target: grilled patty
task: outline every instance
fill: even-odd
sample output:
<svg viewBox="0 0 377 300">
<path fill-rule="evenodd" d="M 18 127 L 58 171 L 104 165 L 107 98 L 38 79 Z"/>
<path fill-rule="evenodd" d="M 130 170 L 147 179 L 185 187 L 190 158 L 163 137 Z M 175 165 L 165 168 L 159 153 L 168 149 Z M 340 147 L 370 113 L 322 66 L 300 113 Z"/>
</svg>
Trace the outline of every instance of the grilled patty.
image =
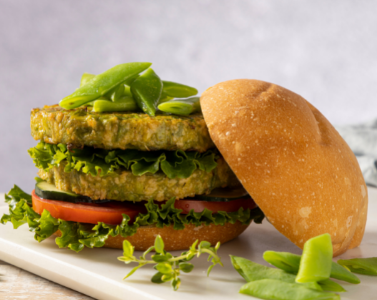
<svg viewBox="0 0 377 300">
<path fill-rule="evenodd" d="M 46 106 L 42 109 L 36 108 L 31 111 L 31 134 L 35 140 L 42 140 L 51 144 L 71 144 L 78 148 L 85 146 L 107 149 L 137 149 L 142 151 L 165 150 L 189 150 L 203 152 L 214 147 L 202 114 L 196 114 L 188 116 L 158 115 L 152 117 L 143 113 L 94 113 L 91 107 L 81 107 L 71 110 L 65 110 L 57 105 L 52 106 Z"/>
<path fill-rule="evenodd" d="M 49 171 L 39 170 L 39 176 L 50 183 L 54 183 L 57 188 L 64 191 L 69 191 L 92 198 L 93 200 L 106 199 L 125 201 L 139 201 L 152 199 L 156 201 L 163 201 L 175 197 L 178 199 L 208 193 L 214 188 L 240 185 L 234 174 L 224 160 L 221 158 L 217 160 L 217 167 L 210 172 L 206 172 L 199 169 L 195 170 L 190 177 L 183 179 L 178 178 L 174 179 L 169 179 L 166 175 L 161 172 L 154 174 L 147 174 L 140 176 L 133 175 L 131 171 L 122 170 L 118 170 L 114 173 L 100 177 L 100 175 L 94 176 L 74 170 L 68 173 L 63 171 L 66 163 L 62 162 L 59 167 L 54 167 Z"/>
</svg>

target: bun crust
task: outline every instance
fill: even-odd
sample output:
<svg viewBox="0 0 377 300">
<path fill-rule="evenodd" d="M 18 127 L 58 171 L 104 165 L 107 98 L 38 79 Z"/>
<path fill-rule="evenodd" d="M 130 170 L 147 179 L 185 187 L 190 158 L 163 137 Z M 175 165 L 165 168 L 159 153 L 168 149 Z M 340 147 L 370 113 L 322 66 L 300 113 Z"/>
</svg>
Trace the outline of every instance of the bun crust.
<svg viewBox="0 0 377 300">
<path fill-rule="evenodd" d="M 134 246 L 136 251 L 144 251 L 154 245 L 155 237 L 160 234 L 164 241 L 165 246 L 165 250 L 169 251 L 180 250 L 187 250 L 196 240 L 203 241 L 209 241 L 213 247 L 218 241 L 222 244 L 235 238 L 243 232 L 249 225 L 244 225 L 238 221 L 234 224 L 226 223 L 223 225 L 214 225 L 214 224 L 198 226 L 191 224 L 186 225 L 184 230 L 176 230 L 171 226 L 160 228 L 153 226 L 145 226 L 139 227 L 136 233 L 132 236 L 125 238 L 120 236 L 112 237 L 110 236 L 105 242 L 104 247 L 122 249 L 124 239 L 128 240 Z M 57 231 L 54 235 L 61 236 L 61 232 Z"/>
<path fill-rule="evenodd" d="M 242 79 L 222 82 L 204 92 L 201 97 L 201 107 L 212 139 L 238 178 L 275 228 L 301 248 L 309 238 L 328 232 L 332 237 L 334 256 L 340 255 L 348 249 L 358 246 L 363 236 L 366 222 L 368 200 L 367 189 L 357 161 L 351 150 L 327 119 L 313 106 L 302 97 L 282 87 L 262 81 Z"/>
</svg>

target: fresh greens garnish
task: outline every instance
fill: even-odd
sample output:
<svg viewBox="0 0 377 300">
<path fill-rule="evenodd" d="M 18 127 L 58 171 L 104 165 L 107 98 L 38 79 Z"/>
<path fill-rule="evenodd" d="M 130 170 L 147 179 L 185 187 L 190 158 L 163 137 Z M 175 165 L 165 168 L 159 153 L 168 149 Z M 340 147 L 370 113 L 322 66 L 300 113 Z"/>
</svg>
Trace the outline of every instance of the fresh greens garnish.
<svg viewBox="0 0 377 300">
<path fill-rule="evenodd" d="M 174 82 L 166 81 L 161 81 L 160 77 L 149 67 L 153 64 L 144 62 L 138 63 L 127 63 L 118 65 L 98 75 L 84 73 L 81 78 L 80 87 L 72 94 L 66 97 L 60 101 L 59 105 L 65 109 L 72 109 L 84 105 L 92 105 L 95 112 L 130 111 L 141 110 L 151 116 L 155 115 L 158 104 L 176 98 L 184 98 L 196 95 L 198 92 L 195 88 Z M 166 111 L 166 112 L 182 115 L 187 115 L 187 107 L 183 110 Z M 200 105 L 198 101 L 191 110 L 191 113 L 200 110 Z M 146 71 L 143 74 L 139 75 L 142 71 Z"/>
<path fill-rule="evenodd" d="M 36 146 L 28 150 L 29 155 L 32 157 L 36 167 L 45 171 L 49 171 L 52 167 L 57 166 L 62 162 L 67 162 L 64 171 L 69 173 L 73 170 L 80 171 L 87 174 L 104 176 L 113 173 L 120 168 L 132 171 L 133 175 L 137 176 L 141 176 L 147 173 L 155 174 L 158 171 L 162 171 L 169 178 L 189 178 L 197 168 L 210 173 L 217 165 L 216 160 L 218 156 L 214 150 L 209 150 L 203 153 L 178 150 L 174 151 L 139 151 L 134 149 L 120 150 L 111 150 L 88 148 L 68 150 L 67 146 L 61 143 L 57 145 L 45 143 L 41 141 Z"/>
<path fill-rule="evenodd" d="M 228 223 L 233 224 L 239 220 L 242 224 L 248 224 L 253 220 L 257 223 L 261 223 L 264 217 L 262 211 L 258 208 L 245 210 L 241 208 L 236 212 L 222 212 L 214 213 L 207 209 L 199 213 L 195 213 L 192 209 L 188 214 L 181 214 L 182 210 L 175 208 L 174 205 L 175 200 L 171 199 L 164 204 L 160 205 L 156 204 L 151 200 L 145 204 L 147 212 L 143 214 L 141 213 L 137 216 L 133 224 L 129 224 L 130 216 L 123 214 L 123 219 L 120 225 L 110 225 L 100 222 L 96 225 L 85 224 L 76 222 L 72 222 L 54 218 L 45 210 L 40 216 L 31 208 L 31 196 L 23 192 L 20 188 L 15 185 L 8 194 L 4 195 L 9 207 L 9 214 L 4 214 L 1 219 L 0 223 L 5 224 L 10 221 L 15 229 L 28 222 L 29 230 L 35 233 L 35 239 L 40 242 L 52 235 L 55 231 L 60 230 L 62 236 L 55 239 L 56 244 L 61 248 L 67 247 L 77 252 L 81 251 L 85 246 L 91 248 L 104 246 L 105 242 L 109 236 L 115 237 L 119 235 L 125 237 L 134 235 L 139 227 L 152 225 L 161 228 L 168 226 L 172 226 L 176 230 L 184 229 L 186 224 L 194 224 L 195 226 L 215 224 L 216 225 Z"/>
<path fill-rule="evenodd" d="M 124 252 L 122 257 L 118 257 L 118 260 L 125 262 L 127 264 L 134 262 L 140 264 L 133 268 L 124 279 L 128 278 L 130 276 L 138 269 L 147 264 L 155 264 L 154 269 L 158 271 L 152 278 L 151 281 L 155 283 L 161 283 L 171 281 L 171 284 L 174 291 L 178 290 L 181 282 L 180 277 L 181 272 L 188 273 L 192 271 L 195 265 L 187 263 L 195 257 L 198 257 L 202 254 L 209 254 L 208 261 L 212 261 L 212 265 L 207 269 L 207 275 L 208 277 L 212 269 L 216 264 L 223 265 L 217 253 L 221 243 L 217 243 L 215 247 L 211 247 L 210 243 L 206 241 L 201 241 L 198 246 L 198 239 L 194 242 L 188 251 L 184 252 L 179 256 L 174 256 L 164 250 L 164 242 L 160 235 L 158 235 L 155 240 L 155 244 L 145 251 L 139 259 L 133 255 L 134 253 L 134 248 L 129 241 L 125 240 L 123 243 L 123 250 Z M 147 260 L 147 256 L 151 251 L 155 251 L 156 254 L 151 255 L 151 259 Z"/>
<path fill-rule="evenodd" d="M 72 94 L 62 99 L 59 104 L 62 107 L 66 109 L 72 109 L 87 104 L 87 103 L 97 99 L 124 82 L 128 79 L 133 78 L 134 76 L 147 69 L 153 64 L 145 62 L 136 62 L 134 63 L 127 63 L 118 65 L 100 74 L 95 76 L 88 80 L 85 84 L 80 87 Z"/>
</svg>

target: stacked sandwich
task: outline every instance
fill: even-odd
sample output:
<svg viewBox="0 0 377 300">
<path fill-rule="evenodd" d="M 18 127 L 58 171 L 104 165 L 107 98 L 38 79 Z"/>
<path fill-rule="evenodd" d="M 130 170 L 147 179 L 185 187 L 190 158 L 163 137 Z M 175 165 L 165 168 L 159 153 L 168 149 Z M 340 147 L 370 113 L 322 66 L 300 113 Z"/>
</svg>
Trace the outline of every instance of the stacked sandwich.
<svg viewBox="0 0 377 300">
<path fill-rule="evenodd" d="M 54 234 L 60 236 L 55 240 L 59 247 L 68 247 L 76 251 L 89 247 L 108 247 L 121 248 L 123 240 L 128 239 L 138 251 L 146 249 L 153 245 L 156 234 L 162 235 L 167 250 L 186 249 L 196 240 L 205 240 L 214 244 L 230 240 L 242 233 L 253 219 L 260 223 L 264 216 L 239 182 L 212 142 L 202 114 L 198 109 L 179 115 L 156 110 L 157 104 L 170 105 L 175 113 L 180 102 L 184 106 L 198 102 L 199 98 L 182 99 L 182 94 L 186 97 L 198 93 L 195 89 L 182 85 L 158 80 L 162 83 L 156 103 L 151 105 L 148 97 L 144 94 L 159 85 L 148 83 L 140 86 L 139 81 L 156 75 L 146 62 L 120 65 L 128 73 L 109 88 L 102 88 L 101 96 L 94 99 L 85 94 L 94 86 L 113 81 L 120 71 L 118 66 L 99 75 L 84 74 L 80 88 L 73 94 L 82 93 L 72 101 L 72 95 L 57 105 L 34 109 L 31 113 L 31 131 L 33 138 L 40 141 L 36 147 L 30 149 L 29 153 L 39 171 L 35 190 L 30 197 L 16 187 L 7 196 L 14 204 L 10 215 L 3 215 L 2 222 L 11 221 L 20 225 L 27 220 L 37 240 L 41 241 Z M 118 110 L 125 102 L 127 111 Z M 144 68 L 149 68 L 142 75 L 138 75 Z M 77 105 L 85 97 L 86 103 Z M 130 68 L 137 69 L 132 74 Z"/>
</svg>

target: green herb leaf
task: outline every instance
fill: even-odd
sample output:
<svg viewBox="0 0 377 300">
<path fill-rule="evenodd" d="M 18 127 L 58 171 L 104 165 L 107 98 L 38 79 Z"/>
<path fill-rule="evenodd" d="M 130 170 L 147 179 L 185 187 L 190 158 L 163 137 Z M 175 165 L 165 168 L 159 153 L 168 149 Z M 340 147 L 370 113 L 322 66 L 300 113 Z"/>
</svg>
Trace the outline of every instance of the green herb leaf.
<svg viewBox="0 0 377 300">
<path fill-rule="evenodd" d="M 173 271 L 172 267 L 170 263 L 165 262 L 163 263 L 158 263 L 155 267 L 156 270 L 164 274 L 169 274 Z"/>
<path fill-rule="evenodd" d="M 172 282 L 172 286 L 174 291 L 177 291 L 179 289 L 181 282 L 180 278 L 175 278 L 177 279 L 173 279 Z"/>
<path fill-rule="evenodd" d="M 140 265 L 135 267 L 122 279 L 124 280 L 129 277 L 133 274 L 140 268 L 144 265 Z"/>
<path fill-rule="evenodd" d="M 159 284 L 165 282 L 162 280 L 162 276 L 165 275 L 160 272 L 157 272 L 151 279 L 152 282 L 155 283 Z"/>
<path fill-rule="evenodd" d="M 164 244 L 163 240 L 160 235 L 156 235 L 158 236 L 156 237 L 154 247 L 155 247 L 155 251 L 161 254 L 165 253 L 164 252 Z"/>
<path fill-rule="evenodd" d="M 194 265 L 190 263 L 182 262 L 183 263 L 179 263 L 179 268 L 182 272 L 187 273 L 191 272 L 193 270 L 194 266 Z"/>
</svg>

